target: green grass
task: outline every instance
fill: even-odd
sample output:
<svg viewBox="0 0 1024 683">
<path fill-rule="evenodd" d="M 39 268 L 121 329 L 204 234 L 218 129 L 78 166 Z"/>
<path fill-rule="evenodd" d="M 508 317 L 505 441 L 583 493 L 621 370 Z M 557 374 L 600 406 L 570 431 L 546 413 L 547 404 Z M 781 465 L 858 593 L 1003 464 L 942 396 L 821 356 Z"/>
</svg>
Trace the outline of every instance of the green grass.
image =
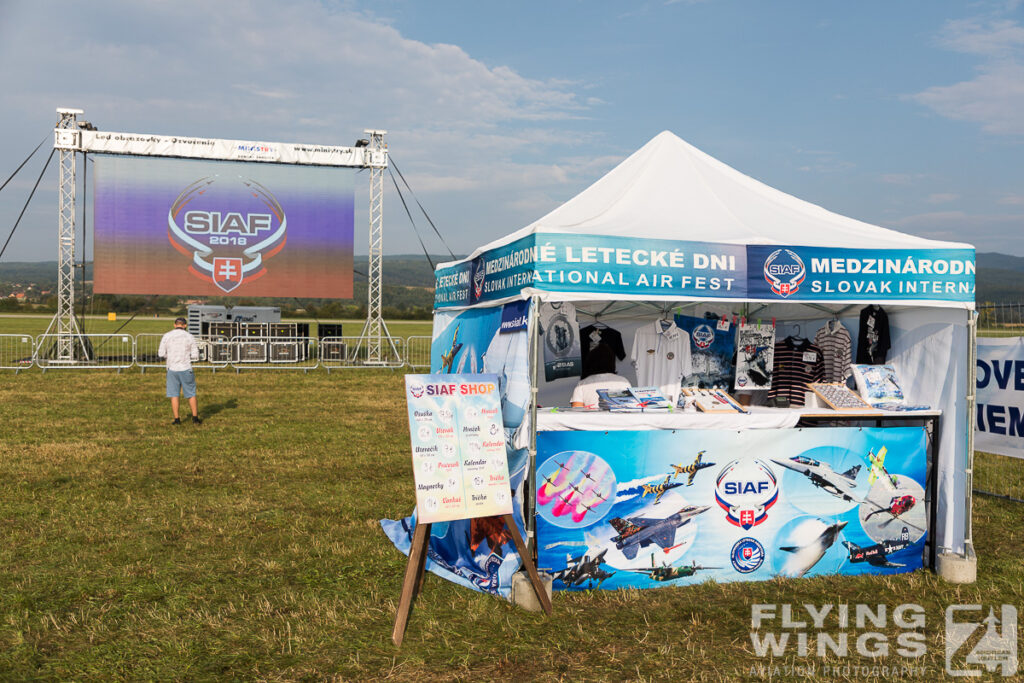
<svg viewBox="0 0 1024 683">
<path fill-rule="evenodd" d="M 400 651 L 389 640 L 406 559 L 386 541 L 377 520 L 408 515 L 414 502 L 401 372 L 354 370 L 335 373 L 198 373 L 204 425 L 171 428 L 161 373 L 70 371 L 0 375 L 0 530 L 0 680 L 208 679 L 375 680 L 750 680 L 750 666 L 767 663 L 750 652 L 750 615 L 752 603 L 919 603 L 927 610 L 928 653 L 913 665 L 927 667 L 927 673 L 899 680 L 940 680 L 943 667 L 942 612 L 949 604 L 1023 604 L 1021 505 L 989 498 L 976 499 L 975 528 L 979 581 L 971 586 L 950 585 L 927 571 L 888 577 L 838 577 L 673 587 L 652 591 L 555 593 L 553 617 L 524 612 L 502 601 L 466 590 L 428 574 Z M 991 475 L 1007 492 L 1022 498 L 1021 462 L 980 455 L 978 482 Z M 906 661 L 853 659 L 835 663 L 898 665 Z M 823 663 L 790 655 L 774 664 Z M 863 675 L 839 676 L 820 680 L 863 680 Z"/>
</svg>

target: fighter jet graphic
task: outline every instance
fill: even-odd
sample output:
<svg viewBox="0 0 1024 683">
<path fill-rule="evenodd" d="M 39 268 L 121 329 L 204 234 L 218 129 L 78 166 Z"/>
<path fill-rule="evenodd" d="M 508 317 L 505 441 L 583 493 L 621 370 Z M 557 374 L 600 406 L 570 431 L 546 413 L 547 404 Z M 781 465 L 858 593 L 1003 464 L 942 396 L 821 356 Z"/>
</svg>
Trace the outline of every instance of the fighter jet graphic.
<svg viewBox="0 0 1024 683">
<path fill-rule="evenodd" d="M 813 485 L 837 497 L 848 501 L 861 503 L 862 499 L 852 494 L 852 490 L 856 487 L 856 477 L 862 465 L 855 465 L 845 472 L 837 473 L 827 464 L 799 454 L 787 460 L 778 460 L 772 459 L 772 462 L 804 475 L 808 478 Z"/>
<path fill-rule="evenodd" d="M 787 576 L 802 577 L 823 557 L 825 553 L 835 542 L 840 532 L 849 522 L 843 521 L 827 527 L 812 541 L 802 546 L 785 546 L 778 549 L 793 554 L 786 562 L 782 572 Z"/>
<path fill-rule="evenodd" d="M 873 450 L 869 450 L 868 458 L 871 468 L 868 483 L 871 485 L 880 478 L 886 485 L 895 490 L 899 484 L 898 480 L 885 469 L 884 462 L 887 453 L 887 449 L 884 445 L 876 455 Z"/>
<path fill-rule="evenodd" d="M 849 552 L 849 563 L 867 562 L 871 565 L 876 567 L 899 568 L 907 565 L 888 561 L 887 556 L 904 549 L 912 544 L 908 528 L 904 526 L 900 538 L 889 540 L 870 546 L 862 547 L 848 541 L 842 542 Z"/>
<path fill-rule="evenodd" d="M 607 547 L 599 553 L 593 557 L 587 552 L 575 557 L 566 554 L 566 568 L 551 572 L 552 579 L 561 581 L 566 587 L 572 587 L 589 581 L 592 588 L 595 579 L 599 588 L 605 579 L 610 578 L 614 573 L 600 569 L 600 565 L 604 556 L 608 551 Z"/>
<path fill-rule="evenodd" d="M 703 450 L 698 452 L 693 462 L 689 465 L 684 466 L 673 464 L 670 465 L 674 470 L 674 478 L 676 478 L 681 474 L 689 474 L 686 486 L 692 486 L 696 473 L 701 469 L 714 466 L 715 462 L 702 462 L 702 457 L 706 451 Z"/>
<path fill-rule="evenodd" d="M 460 325 L 457 325 L 453 335 L 451 347 L 447 352 L 443 352 L 441 358 L 441 367 L 442 373 L 451 373 L 454 361 L 456 356 L 464 344 L 457 342 L 459 333 Z"/>
<path fill-rule="evenodd" d="M 652 580 L 661 582 L 690 577 L 697 573 L 698 570 L 719 569 L 722 567 L 707 567 L 699 565 L 694 561 L 689 565 L 672 566 L 667 563 L 663 562 L 660 566 L 655 564 L 655 556 L 653 552 L 651 555 L 651 568 L 637 568 L 624 570 L 636 573 L 646 573 Z"/>
<path fill-rule="evenodd" d="M 647 484 L 642 484 L 643 490 L 641 497 L 645 497 L 649 494 L 656 494 L 654 503 L 657 504 L 665 492 L 669 490 L 684 485 L 680 482 L 676 483 L 670 483 L 670 479 L 671 475 L 666 475 L 665 479 L 662 483 L 649 485 Z"/>
<path fill-rule="evenodd" d="M 610 539 L 627 559 L 633 560 L 641 549 L 653 543 L 663 548 L 667 548 L 675 544 L 676 531 L 680 527 L 690 522 L 692 518 L 708 510 L 711 506 L 696 506 L 690 505 L 663 519 L 652 519 L 640 517 L 632 517 L 624 519 L 619 516 L 608 521 L 619 534 Z"/>
</svg>

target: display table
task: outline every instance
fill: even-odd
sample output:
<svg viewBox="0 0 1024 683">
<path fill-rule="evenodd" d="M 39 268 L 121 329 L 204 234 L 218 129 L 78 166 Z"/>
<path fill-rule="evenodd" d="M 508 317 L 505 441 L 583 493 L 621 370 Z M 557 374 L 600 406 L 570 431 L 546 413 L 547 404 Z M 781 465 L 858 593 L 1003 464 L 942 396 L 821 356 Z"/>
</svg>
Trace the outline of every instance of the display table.
<svg viewBox="0 0 1024 683">
<path fill-rule="evenodd" d="M 537 410 L 537 431 L 618 431 L 712 429 L 721 430 L 774 429 L 792 428 L 803 422 L 874 420 L 879 421 L 934 420 L 942 415 L 940 410 L 892 411 L 874 409 L 862 410 L 834 410 L 820 407 L 776 408 L 750 406 L 747 413 L 707 413 L 691 411 L 653 412 L 614 412 L 595 410 L 578 410 L 561 408 Z M 530 439 L 528 429 L 521 429 L 516 432 L 513 443 L 515 448 L 528 448 Z"/>
</svg>

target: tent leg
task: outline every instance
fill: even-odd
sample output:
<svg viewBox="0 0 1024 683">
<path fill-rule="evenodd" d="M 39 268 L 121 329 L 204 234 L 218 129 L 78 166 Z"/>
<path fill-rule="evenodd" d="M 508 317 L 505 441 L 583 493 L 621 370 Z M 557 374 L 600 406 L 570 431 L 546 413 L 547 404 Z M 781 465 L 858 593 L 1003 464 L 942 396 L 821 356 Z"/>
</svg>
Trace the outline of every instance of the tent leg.
<svg viewBox="0 0 1024 683">
<path fill-rule="evenodd" d="M 939 554 L 936 569 L 940 577 L 954 583 L 975 583 L 977 576 L 977 559 L 973 545 L 973 476 L 974 454 L 974 422 L 977 380 L 976 373 L 976 349 L 977 317 L 975 311 L 971 310 L 968 313 L 967 329 L 968 333 L 967 355 L 966 438 L 964 512 L 964 554 L 947 552 Z"/>
</svg>

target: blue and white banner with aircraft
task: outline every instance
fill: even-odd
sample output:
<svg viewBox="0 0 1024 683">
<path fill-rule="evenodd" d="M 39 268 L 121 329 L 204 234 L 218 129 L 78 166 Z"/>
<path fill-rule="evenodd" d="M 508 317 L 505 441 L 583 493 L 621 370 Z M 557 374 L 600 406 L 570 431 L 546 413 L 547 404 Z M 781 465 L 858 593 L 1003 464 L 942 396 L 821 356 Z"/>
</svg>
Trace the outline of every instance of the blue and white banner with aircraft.
<svg viewBox="0 0 1024 683">
<path fill-rule="evenodd" d="M 539 432 L 536 481 L 539 567 L 553 575 L 555 590 L 645 588 L 701 582 L 710 578 L 720 582 L 836 574 L 891 574 L 921 569 L 928 525 L 925 507 L 926 439 L 923 427 L 895 428 L 836 428 L 727 431 L 715 430 L 604 432 L 561 431 Z"/>
<path fill-rule="evenodd" d="M 517 298 L 524 287 L 547 292 L 630 296 L 775 301 L 954 302 L 973 303 L 975 294 L 975 252 L 971 249 L 913 250 L 901 249 L 852 249 L 771 245 L 741 245 L 596 235 L 546 233 L 530 235 L 487 251 L 474 258 L 438 269 L 435 274 L 435 309 L 462 307 Z"/>
<path fill-rule="evenodd" d="M 1024 459 L 1024 337 L 988 338 L 978 337 L 977 342 L 977 363 L 975 433 L 975 448 L 981 451 Z"/>
</svg>

